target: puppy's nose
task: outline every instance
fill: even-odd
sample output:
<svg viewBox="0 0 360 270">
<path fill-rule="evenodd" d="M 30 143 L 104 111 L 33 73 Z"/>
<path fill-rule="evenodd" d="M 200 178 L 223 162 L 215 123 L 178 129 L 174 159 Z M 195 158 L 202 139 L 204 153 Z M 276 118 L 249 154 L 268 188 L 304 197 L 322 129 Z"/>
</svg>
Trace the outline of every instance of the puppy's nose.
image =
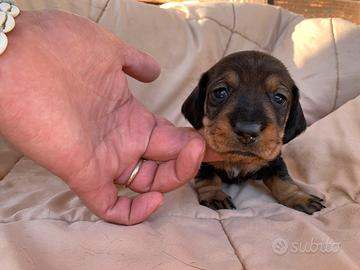
<svg viewBox="0 0 360 270">
<path fill-rule="evenodd" d="M 261 124 L 257 122 L 252 122 L 240 121 L 235 123 L 234 131 L 238 136 L 240 141 L 245 144 L 250 144 L 255 142 L 261 131 Z"/>
</svg>

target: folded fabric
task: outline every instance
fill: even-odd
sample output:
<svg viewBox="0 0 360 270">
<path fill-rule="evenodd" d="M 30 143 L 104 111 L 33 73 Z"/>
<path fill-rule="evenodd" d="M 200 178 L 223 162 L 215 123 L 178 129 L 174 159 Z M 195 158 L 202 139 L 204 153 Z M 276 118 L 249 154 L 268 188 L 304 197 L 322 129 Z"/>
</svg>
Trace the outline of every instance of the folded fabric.
<svg viewBox="0 0 360 270">
<path fill-rule="evenodd" d="M 293 178 L 306 189 L 315 190 L 325 197 L 327 208 L 311 216 L 280 205 L 275 201 L 261 182 L 251 182 L 241 185 L 229 185 L 224 187 L 234 200 L 237 209 L 214 211 L 199 204 L 191 183 L 165 196 L 165 203 L 147 222 L 131 227 L 108 224 L 92 214 L 62 181 L 27 158 L 20 158 L 18 154 L 0 142 L 0 172 L 4 177 L 0 184 L 0 255 L 1 269 L 107 269 L 225 269 L 229 270 L 298 269 L 360 269 L 359 244 L 360 204 L 360 124 L 360 81 L 360 27 L 340 19 L 307 19 L 273 6 L 227 3 L 172 3 L 159 7 L 126 0 L 64 1 L 17 0 L 21 8 L 35 8 L 56 7 L 90 18 L 132 45 L 153 54 L 162 65 L 162 74 L 158 80 L 150 84 L 143 84 L 130 79 L 130 87 L 137 97 L 152 110 L 168 118 L 178 125 L 187 124 L 180 113 L 180 105 L 196 84 L 201 74 L 224 55 L 241 50 L 260 50 L 273 54 L 285 63 L 301 91 L 301 102 L 310 126 L 303 134 L 284 147 L 284 157 Z M 125 188 L 118 193 L 129 196 L 134 194 Z"/>
</svg>

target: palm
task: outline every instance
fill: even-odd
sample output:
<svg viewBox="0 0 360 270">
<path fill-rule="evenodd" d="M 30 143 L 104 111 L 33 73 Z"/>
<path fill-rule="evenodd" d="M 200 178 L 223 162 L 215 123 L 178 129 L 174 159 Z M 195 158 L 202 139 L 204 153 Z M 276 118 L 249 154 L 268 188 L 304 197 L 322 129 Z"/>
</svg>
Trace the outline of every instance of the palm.
<svg viewBox="0 0 360 270">
<path fill-rule="evenodd" d="M 145 82 L 155 79 L 159 72 L 158 64 L 149 57 L 130 48 L 96 25 L 78 17 L 58 12 L 41 12 L 37 13 L 25 13 L 19 17 L 16 33 L 18 38 L 12 41 L 12 49 L 5 54 L 12 68 L 0 70 L 0 74 L 4 93 L 10 92 L 10 95 L 2 95 L 5 104 L 12 104 L 11 110 L 1 110 L 0 119 L 4 123 L 1 132 L 29 156 L 64 179 L 90 209 L 103 218 L 116 223 L 130 224 L 142 221 L 162 203 L 162 192 L 170 190 L 182 184 L 194 176 L 204 154 L 204 143 L 198 134 L 187 129 L 174 128 L 166 121 L 155 116 L 133 97 L 128 89 L 125 73 Z M 118 197 L 114 181 L 122 184 L 126 183 L 136 163 L 142 157 L 150 160 L 165 161 L 159 165 L 154 161 L 146 161 L 131 186 L 135 191 L 147 192 L 132 200 Z M 14 81 L 18 83 L 15 91 L 10 88 Z M 29 73 L 33 79 L 29 81 Z"/>
</svg>

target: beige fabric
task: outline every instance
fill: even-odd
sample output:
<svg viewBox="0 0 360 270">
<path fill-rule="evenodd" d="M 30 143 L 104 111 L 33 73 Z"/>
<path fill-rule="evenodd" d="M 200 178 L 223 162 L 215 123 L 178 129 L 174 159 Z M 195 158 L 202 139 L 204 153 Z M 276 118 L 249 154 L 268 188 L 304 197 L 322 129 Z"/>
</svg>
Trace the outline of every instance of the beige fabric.
<svg viewBox="0 0 360 270">
<path fill-rule="evenodd" d="M 17 151 L 0 137 L 0 180 L 11 170 L 14 165 L 22 156 L 22 154 Z"/>
<path fill-rule="evenodd" d="M 360 59 L 360 42 L 359 27 L 342 19 L 306 19 L 277 7 L 262 5 L 231 3 L 170 3 L 163 5 L 161 9 L 156 6 L 129 1 L 112 0 L 60 1 L 18 0 L 20 7 L 30 9 L 34 8 L 55 7 L 88 17 L 114 33 L 130 44 L 151 54 L 161 63 L 163 72 L 159 79 L 149 85 L 131 81 L 130 86 L 134 93 L 152 110 L 167 117 L 178 125 L 186 125 L 185 121 L 175 108 L 179 108 L 184 99 L 196 84 L 201 74 L 223 56 L 236 51 L 253 49 L 268 52 L 282 60 L 288 68 L 302 92 L 302 104 L 309 124 L 323 117 L 360 93 L 360 66 L 352 64 L 354 59 Z"/>
<path fill-rule="evenodd" d="M 100 19 L 108 1 L 109 0 L 88 0 L 72 1 L 68 0 L 64 1 L 64 0 L 59 1 L 55 0 L 17 0 L 16 2 L 19 7 L 23 10 L 42 9 L 59 9 L 80 15 L 88 18 L 94 21 L 96 21 Z"/>
<path fill-rule="evenodd" d="M 196 84 L 201 73 L 224 55 L 238 50 L 255 49 L 269 52 L 278 57 L 286 64 L 302 92 L 302 103 L 309 123 L 314 123 L 306 132 L 285 147 L 284 154 L 291 174 L 305 189 L 315 189 L 326 197 L 328 207 L 312 217 L 282 206 L 275 202 L 261 182 L 253 182 L 240 186 L 234 185 L 223 187 L 234 199 L 237 210 L 213 211 L 198 204 L 195 192 L 190 184 L 166 195 L 164 206 L 147 221 L 136 226 L 126 227 L 105 223 L 89 212 L 63 182 L 25 157 L 18 162 L 19 154 L 0 144 L 0 172 L 8 173 L 0 183 L 0 269 L 51 269 L 260 269 L 360 269 L 360 256 L 358 250 L 360 243 L 360 166 L 360 97 L 355 98 L 360 92 L 360 28 L 341 19 L 305 19 L 287 11 L 269 6 L 225 3 L 219 4 L 166 4 L 163 9 L 126 0 L 94 1 L 17 1 L 20 5 L 27 8 L 58 7 L 89 17 L 131 44 L 152 54 L 160 61 L 163 71 L 161 77 L 152 84 L 141 84 L 131 80 L 130 87 L 148 107 L 179 124 L 186 124 L 179 112 L 181 103 Z M 129 190 L 120 190 L 121 194 L 130 195 Z"/>
</svg>

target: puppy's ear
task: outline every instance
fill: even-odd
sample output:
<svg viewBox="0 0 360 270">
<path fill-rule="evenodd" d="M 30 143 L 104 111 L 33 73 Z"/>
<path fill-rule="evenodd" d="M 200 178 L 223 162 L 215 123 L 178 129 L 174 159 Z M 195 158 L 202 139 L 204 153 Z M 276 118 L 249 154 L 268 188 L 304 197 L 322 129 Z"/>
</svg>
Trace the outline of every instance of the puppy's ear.
<svg viewBox="0 0 360 270">
<path fill-rule="evenodd" d="M 200 129 L 203 125 L 202 120 L 204 116 L 204 106 L 206 95 L 206 88 L 208 81 L 208 74 L 204 73 L 201 78 L 198 85 L 196 87 L 191 93 L 185 101 L 182 106 L 181 110 L 186 119 L 190 122 L 195 129 Z"/>
<path fill-rule="evenodd" d="M 299 91 L 295 84 L 292 90 L 293 97 L 291 106 L 288 119 L 285 126 L 285 130 L 283 139 L 283 143 L 285 144 L 289 142 L 306 129 L 306 121 L 299 100 Z"/>
</svg>

